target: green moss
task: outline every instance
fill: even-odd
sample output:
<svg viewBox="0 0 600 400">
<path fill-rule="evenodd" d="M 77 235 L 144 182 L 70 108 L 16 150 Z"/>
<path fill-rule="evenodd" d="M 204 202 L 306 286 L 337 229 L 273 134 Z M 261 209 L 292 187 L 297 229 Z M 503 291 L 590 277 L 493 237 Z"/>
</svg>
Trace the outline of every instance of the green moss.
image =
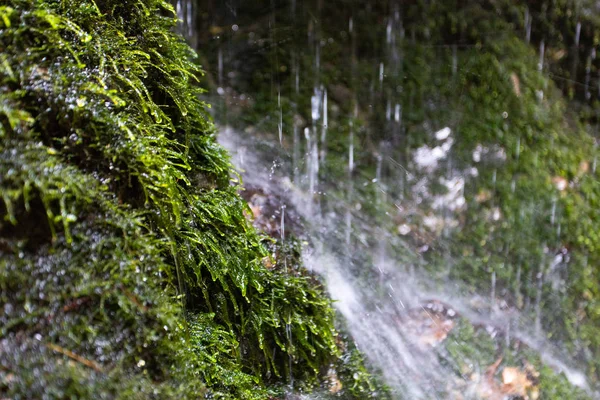
<svg viewBox="0 0 600 400">
<path fill-rule="evenodd" d="M 495 342 L 485 330 L 476 328 L 467 322 L 459 319 L 457 324 L 452 330 L 445 341 L 444 344 L 449 356 L 446 362 L 450 362 L 459 376 L 466 375 L 472 372 L 476 372 L 481 373 L 496 361 L 498 352 Z"/>
<path fill-rule="evenodd" d="M 141 215 L 118 205 L 109 191 L 96 180 L 63 162 L 45 145 L 15 140 L 4 140 L 2 146 L 2 183 L 5 217 L 9 208 L 17 224 L 5 220 L 2 224 L 2 259 L 0 263 L 2 317 L 2 380 L 0 391 L 13 398 L 40 397 L 44 394 L 54 398 L 87 397 L 157 398 L 187 396 L 203 390 L 203 385 L 187 362 L 191 352 L 186 343 L 181 310 L 174 298 L 174 291 L 163 287 L 163 275 L 171 269 L 161 255 L 161 242 L 148 233 Z"/>
</svg>

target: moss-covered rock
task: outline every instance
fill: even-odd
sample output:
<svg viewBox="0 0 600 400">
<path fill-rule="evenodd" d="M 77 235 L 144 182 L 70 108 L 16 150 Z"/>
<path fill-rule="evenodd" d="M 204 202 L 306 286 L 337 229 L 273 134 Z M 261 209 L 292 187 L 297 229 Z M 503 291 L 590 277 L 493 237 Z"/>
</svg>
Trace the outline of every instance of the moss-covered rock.
<svg viewBox="0 0 600 400">
<path fill-rule="evenodd" d="M 230 179 L 230 164 L 224 150 L 215 144 L 212 126 L 195 80 L 203 73 L 193 62 L 194 53 L 172 30 L 176 22 L 170 4 L 160 0 L 103 1 L 11 0 L 0 7 L 0 393 L 7 398 L 200 398 L 264 399 L 280 391 L 292 367 L 295 379 L 312 383 L 340 355 L 329 301 L 311 278 L 267 270 L 260 261 L 267 254 L 259 236 L 247 222 L 243 213 L 247 208 Z"/>
</svg>

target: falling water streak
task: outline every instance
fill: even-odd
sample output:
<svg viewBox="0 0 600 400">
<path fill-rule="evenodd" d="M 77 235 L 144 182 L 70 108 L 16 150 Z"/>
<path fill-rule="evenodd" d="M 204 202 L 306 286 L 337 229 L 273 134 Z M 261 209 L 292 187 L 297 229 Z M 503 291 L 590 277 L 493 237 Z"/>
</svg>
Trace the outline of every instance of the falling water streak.
<svg viewBox="0 0 600 400">
<path fill-rule="evenodd" d="M 387 235 L 385 229 L 381 228 L 381 232 L 378 239 L 378 267 L 380 274 L 380 287 L 383 287 L 385 281 L 386 271 L 387 247 Z M 384 158 L 383 153 L 384 142 L 379 144 L 379 154 L 377 154 L 377 158 L 376 175 L 374 181 L 381 189 L 377 194 L 377 204 L 380 205 L 384 204 L 386 194 L 382 178 L 383 162 Z"/>
<path fill-rule="evenodd" d="M 592 49 L 592 51 L 589 56 L 586 63 L 586 74 L 584 84 L 584 91 L 586 100 L 589 100 L 591 97 L 591 93 L 589 89 L 589 85 L 591 77 L 591 73 L 592 59 L 593 55 L 595 55 L 595 49 Z"/>
<path fill-rule="evenodd" d="M 456 76 L 458 67 L 457 52 L 457 46 L 458 45 L 454 44 L 452 46 L 452 75 L 455 76 Z"/>
<path fill-rule="evenodd" d="M 407 178 L 407 174 L 405 170 L 401 169 L 400 171 L 399 169 L 398 191 L 399 200 L 403 200 L 404 198 L 406 182 Z"/>
<path fill-rule="evenodd" d="M 491 274 L 491 285 L 490 306 L 490 315 L 492 316 L 494 312 L 495 308 L 496 298 L 496 272 L 494 269 Z"/>
<path fill-rule="evenodd" d="M 312 149 L 312 142 L 310 132 L 310 128 L 306 127 L 304 129 L 304 135 L 306 142 L 306 152 L 305 156 L 306 170 L 306 174 L 309 178 L 309 182 L 310 182 L 310 178 L 312 175 L 311 166 L 311 162 L 310 164 L 311 157 L 310 153 Z M 310 184 L 309 186 L 309 194 L 310 192 Z"/>
<path fill-rule="evenodd" d="M 396 123 L 400 123 L 401 121 L 402 114 L 401 111 L 401 106 L 400 104 L 396 104 L 395 107 L 394 115 L 394 119 Z"/>
<path fill-rule="evenodd" d="M 295 78 L 295 90 L 297 95 L 299 94 L 300 90 L 300 85 L 299 62 L 297 61 L 298 64 L 296 65 Z"/>
<path fill-rule="evenodd" d="M 186 22 L 183 16 L 183 11 L 184 7 L 182 5 L 182 0 L 178 0 L 176 4 L 176 14 L 179 21 L 184 24 Z M 181 30 L 181 29 L 182 28 L 178 29 Z"/>
<path fill-rule="evenodd" d="M 278 89 L 278 102 L 279 116 L 278 129 L 279 139 L 280 145 L 282 145 L 283 133 L 283 114 L 281 104 L 281 96 L 280 89 Z"/>
<path fill-rule="evenodd" d="M 389 99 L 387 100 L 386 109 L 386 120 L 389 121 L 391 120 L 391 103 Z"/>
<path fill-rule="evenodd" d="M 525 279 L 525 290 L 527 294 L 527 288 L 533 284 L 534 280 L 534 274 L 533 269 L 530 269 L 528 275 Z M 525 301 L 524 302 L 524 307 L 526 310 L 530 310 L 531 306 L 531 296 L 527 295 L 525 296 L 524 297 Z"/>
<path fill-rule="evenodd" d="M 577 22 L 576 26 L 575 39 L 574 43 L 576 47 L 579 46 L 581 29 L 581 22 Z"/>
<path fill-rule="evenodd" d="M 555 224 L 556 210 L 556 206 L 557 202 L 556 198 L 553 198 L 552 203 L 550 220 L 552 226 L 553 225 Z"/>
<path fill-rule="evenodd" d="M 349 145 L 348 158 L 348 171 L 351 179 L 352 175 L 354 168 L 354 140 L 353 123 L 354 122 L 350 121 Z"/>
<path fill-rule="evenodd" d="M 288 341 L 288 361 L 289 375 L 290 389 L 293 390 L 294 386 L 294 380 L 292 370 L 293 359 L 292 358 L 292 347 L 293 349 L 292 333 L 291 324 L 288 322 L 286 324 L 286 334 Z M 291 320 L 291 316 L 288 316 L 288 321 L 292 321 Z"/>
<path fill-rule="evenodd" d="M 195 28 L 194 19 L 195 19 L 193 11 L 193 4 L 195 4 L 191 1 L 187 1 L 187 19 L 188 31 L 188 35 L 191 39 L 193 37 L 195 32 Z"/>
<path fill-rule="evenodd" d="M 316 32 L 314 40 L 315 52 L 315 76 L 316 80 L 315 85 L 319 83 L 320 68 L 321 62 L 321 32 L 320 17 L 317 20 Z"/>
<path fill-rule="evenodd" d="M 313 90 L 313 94 L 311 98 L 311 115 L 313 126 L 316 126 L 317 122 L 321 119 L 322 95 L 322 91 L 319 87 L 315 86 Z"/>
<path fill-rule="evenodd" d="M 299 166 L 300 158 L 300 142 L 299 127 L 295 122 L 293 125 L 293 161 L 292 159 L 293 167 L 293 180 L 295 185 L 298 186 L 300 177 L 300 164 Z"/>
<path fill-rule="evenodd" d="M 544 65 L 545 47 L 545 43 L 543 39 L 540 43 L 539 48 L 539 58 L 538 69 L 540 72 L 543 71 Z"/>
<path fill-rule="evenodd" d="M 327 99 L 327 91 L 325 88 L 323 91 L 323 125 L 326 129 L 328 122 L 328 118 Z M 324 143 L 325 139 L 325 134 L 323 134 L 322 136 L 322 140 Z"/>
<path fill-rule="evenodd" d="M 591 69 L 592 65 L 596 60 L 597 55 L 596 48 L 592 48 L 590 55 L 590 59 L 589 64 L 590 73 L 588 74 L 589 78 L 589 79 L 586 85 L 586 96 L 588 97 L 588 101 L 591 97 Z"/>
<path fill-rule="evenodd" d="M 379 271 L 379 283 L 380 287 L 383 287 L 385 281 L 386 269 L 385 262 L 386 264 L 386 242 L 385 238 L 387 233 L 382 229 L 379 235 L 378 244 L 378 258 L 377 267 Z"/>
<path fill-rule="evenodd" d="M 313 174 L 311 178 L 312 182 L 311 186 L 312 188 L 311 193 L 315 194 L 317 190 L 319 171 L 320 166 L 319 163 L 319 153 L 318 148 L 317 133 L 315 129 L 312 144 L 311 156 L 312 156 L 311 162 L 312 166 Z"/>
<path fill-rule="evenodd" d="M 525 11 L 524 24 L 525 22 L 525 39 L 527 43 L 530 43 L 531 36 L 532 18 L 529 12 L 529 8 L 526 8 Z"/>
<path fill-rule="evenodd" d="M 313 173 L 312 168 L 313 168 L 311 160 L 313 159 L 311 154 L 313 147 L 309 128 L 305 127 L 304 131 L 304 135 L 307 143 L 307 150 L 306 161 L 307 173 L 309 180 L 309 194 L 314 195 L 314 188 Z"/>
<path fill-rule="evenodd" d="M 354 182 L 353 178 L 354 162 L 354 140 L 353 123 L 351 120 L 349 124 L 348 169 L 348 183 L 347 204 L 345 214 L 345 225 L 346 223 L 345 240 L 346 245 L 350 250 L 351 246 L 352 224 L 352 212 L 351 208 L 354 200 Z M 351 252 L 348 252 L 348 257 L 351 257 Z"/>
<path fill-rule="evenodd" d="M 318 146 L 316 137 L 316 133 L 313 128 L 312 133 L 310 128 L 306 127 L 304 133 L 307 140 L 307 148 L 308 152 L 307 157 L 307 173 L 309 181 L 309 194 L 313 197 L 316 193 L 317 184 L 319 169 Z M 309 208 L 313 209 L 312 208 L 312 200 L 309 204 Z"/>
<path fill-rule="evenodd" d="M 218 83 L 219 87 L 223 87 L 223 54 L 222 49 L 223 48 L 219 47 L 218 52 Z"/>
<path fill-rule="evenodd" d="M 382 61 L 379 66 L 379 79 L 380 91 L 382 90 L 384 75 L 384 64 Z"/>
<path fill-rule="evenodd" d="M 381 178 L 383 162 L 383 157 L 381 153 L 380 153 L 376 155 L 377 162 L 376 167 L 376 172 L 375 179 L 372 181 L 375 183 L 379 183 L 377 184 L 381 185 Z M 381 199 L 380 196 L 378 196 L 378 200 L 380 203 Z M 380 145 L 380 149 L 383 147 L 381 143 Z"/>
<path fill-rule="evenodd" d="M 192 48 L 197 49 L 197 37 L 195 34 L 196 30 L 195 17 L 195 2 L 191 0 L 178 0 L 175 5 L 175 9 L 177 18 L 180 22 L 177 26 L 177 32 L 184 36 Z"/>
<path fill-rule="evenodd" d="M 283 243 L 285 240 L 285 205 L 282 205 L 281 208 L 281 220 L 280 225 L 281 239 Z"/>
<path fill-rule="evenodd" d="M 510 318 L 507 322 L 506 326 L 505 335 L 505 347 L 508 349 L 510 346 L 510 332 L 511 324 L 511 320 Z"/>
<path fill-rule="evenodd" d="M 519 136 L 517 139 L 515 154 L 516 159 L 517 163 L 518 163 L 520 155 L 520 143 L 521 141 Z"/>
<path fill-rule="evenodd" d="M 310 139 L 308 142 L 308 160 L 309 182 L 309 192 L 313 195 L 316 193 L 317 183 L 319 172 L 319 162 L 320 156 L 318 143 L 319 139 L 318 130 L 319 126 L 318 125 L 321 120 L 322 116 L 323 92 L 322 88 L 315 85 L 311 99 L 311 107 L 312 129 L 308 131 Z M 305 131 L 305 137 L 307 134 L 306 129 Z"/>
<path fill-rule="evenodd" d="M 522 267 L 520 263 L 518 266 L 516 278 L 515 291 L 514 295 L 516 300 L 517 306 L 519 309 L 522 305 L 521 285 L 521 281 Z"/>
<path fill-rule="evenodd" d="M 321 129 L 322 129 L 321 134 L 321 161 L 323 164 L 325 160 L 327 147 L 326 146 L 326 140 L 328 125 L 328 103 L 327 90 L 323 88 L 322 112 L 323 119 L 322 121 L 323 123 Z"/>
<path fill-rule="evenodd" d="M 285 250 L 285 210 L 286 206 L 282 204 L 281 209 L 280 231 L 281 237 L 281 242 L 282 250 Z M 287 262 L 287 256 L 285 255 L 285 251 L 282 251 L 283 256 L 284 260 L 284 266 L 286 274 L 288 273 Z"/>
<path fill-rule="evenodd" d="M 347 247 L 350 248 L 351 243 L 352 227 L 352 219 L 351 204 L 350 202 L 346 209 L 345 218 L 346 231 L 345 232 L 345 241 Z M 353 196 L 353 184 L 354 183 L 350 182 L 348 190 L 348 200 L 351 201 Z M 348 256 L 350 257 L 352 253 L 348 252 Z"/>
<path fill-rule="evenodd" d="M 541 302 L 543 287 L 544 271 L 544 267 L 542 262 L 540 265 L 540 269 L 536 277 L 537 279 L 537 286 L 535 304 L 535 321 L 534 326 L 535 326 L 534 330 L 536 337 L 539 337 L 541 330 Z"/>
</svg>

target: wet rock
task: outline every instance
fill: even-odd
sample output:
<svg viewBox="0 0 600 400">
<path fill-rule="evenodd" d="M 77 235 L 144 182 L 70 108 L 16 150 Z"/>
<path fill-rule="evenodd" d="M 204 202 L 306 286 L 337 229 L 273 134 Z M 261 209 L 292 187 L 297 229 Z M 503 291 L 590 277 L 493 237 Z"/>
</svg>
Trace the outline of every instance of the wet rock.
<svg viewBox="0 0 600 400">
<path fill-rule="evenodd" d="M 247 218 L 252 221 L 254 227 L 271 237 L 279 239 L 286 236 L 299 236 L 302 231 L 302 224 L 299 215 L 292 207 L 285 203 L 283 198 L 262 188 L 252 187 L 248 187 L 239 194 L 247 201 L 252 215 L 246 214 Z"/>
<path fill-rule="evenodd" d="M 563 177 L 559 176 L 556 176 L 552 178 L 552 183 L 555 187 L 557 190 L 562 191 L 566 190 L 568 187 L 569 183 L 567 179 Z"/>
<path fill-rule="evenodd" d="M 328 382 L 329 386 L 328 391 L 332 394 L 336 394 L 340 392 L 342 390 L 343 386 L 337 375 L 336 369 L 330 368 L 327 374 L 326 378 Z"/>
<path fill-rule="evenodd" d="M 410 310 L 406 317 L 401 317 L 398 321 L 404 331 L 414 337 L 414 341 L 423 349 L 436 347 L 442 343 L 446 338 L 455 325 L 454 319 L 458 314 L 450 307 L 437 300 L 432 300 L 420 306 Z"/>
</svg>

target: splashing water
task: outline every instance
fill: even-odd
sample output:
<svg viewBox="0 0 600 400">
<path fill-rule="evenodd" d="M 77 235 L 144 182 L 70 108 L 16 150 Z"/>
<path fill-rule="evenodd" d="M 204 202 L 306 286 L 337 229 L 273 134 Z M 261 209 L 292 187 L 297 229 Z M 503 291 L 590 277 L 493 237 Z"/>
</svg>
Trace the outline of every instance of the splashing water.
<svg viewBox="0 0 600 400">
<path fill-rule="evenodd" d="M 306 237 L 314 244 L 304 249 L 303 259 L 306 267 L 322 276 L 336 309 L 345 319 L 349 330 L 358 347 L 382 373 L 395 398 L 406 399 L 448 399 L 448 388 L 454 386 L 462 388 L 465 392 L 477 394 L 481 383 L 457 376 L 440 343 L 453 328 L 458 315 L 476 325 L 486 326 L 491 335 L 503 335 L 507 343 L 517 340 L 538 351 L 546 364 L 566 375 L 572 383 L 584 388 L 588 386 L 584 374 L 568 366 L 563 355 L 545 340 L 539 321 L 541 314 L 539 290 L 535 305 L 535 322 L 532 330 L 529 318 L 512 309 L 484 306 L 485 302 L 477 297 L 467 297 L 451 289 L 457 285 L 438 286 L 421 272 L 418 259 L 414 257 L 395 258 L 392 254 L 398 254 L 397 248 L 405 245 L 378 228 L 376 222 L 357 212 L 353 205 L 358 200 L 350 188 L 345 199 L 338 199 L 327 210 L 316 208 L 312 204 L 315 193 L 309 168 L 297 185 L 291 182 L 284 162 L 276 174 L 272 174 L 267 155 L 249 150 L 247 138 L 243 139 L 231 128 L 222 128 L 219 140 L 233 155 L 234 164 L 243 171 L 246 185 L 264 187 L 271 193 L 276 193 L 299 212 L 307 223 Z M 492 278 L 492 305 L 497 303 L 494 272 Z M 372 248 L 367 238 L 377 236 L 379 245 Z M 543 282 L 543 269 L 536 277 L 538 290 Z M 313 155 L 308 153 L 305 161 L 308 165 L 315 160 Z M 307 127 L 307 140 L 316 141 Z M 282 236 L 285 222 L 282 208 L 281 221 Z M 366 279 L 373 271 L 376 280 Z"/>
</svg>

